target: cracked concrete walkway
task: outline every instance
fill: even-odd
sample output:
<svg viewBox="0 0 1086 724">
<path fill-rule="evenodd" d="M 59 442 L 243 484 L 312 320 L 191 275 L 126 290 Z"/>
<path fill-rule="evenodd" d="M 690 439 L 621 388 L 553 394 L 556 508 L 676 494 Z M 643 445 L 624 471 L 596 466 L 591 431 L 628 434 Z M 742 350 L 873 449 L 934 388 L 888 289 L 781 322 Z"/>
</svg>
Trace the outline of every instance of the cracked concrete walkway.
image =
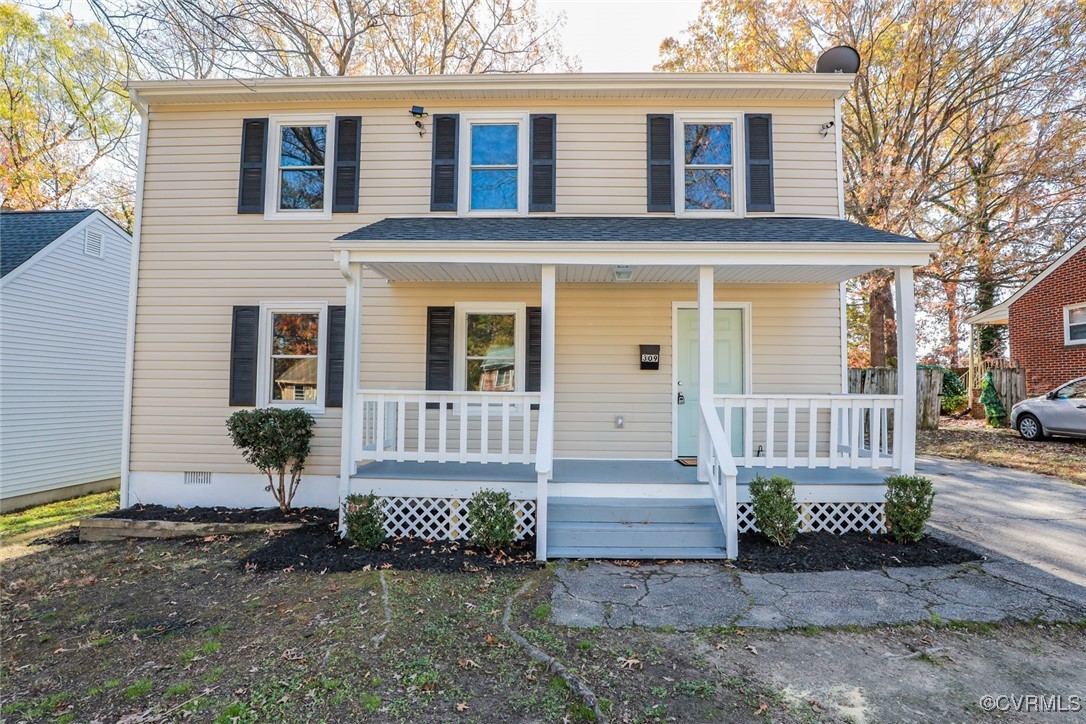
<svg viewBox="0 0 1086 724">
<path fill-rule="evenodd" d="M 561 565 L 552 597 L 553 620 L 558 624 L 581 627 L 669 627 L 683 631 L 710 626 L 734 626 L 778 629 L 811 626 L 828 627 L 893 624 L 939 619 L 977 622 L 1086 620 L 1086 590 L 1024 564 L 999 556 L 969 564 L 865 571 L 846 571 L 811 573 L 748 573 L 710 563 L 679 563 L 624 566 L 603 562 Z"/>
</svg>

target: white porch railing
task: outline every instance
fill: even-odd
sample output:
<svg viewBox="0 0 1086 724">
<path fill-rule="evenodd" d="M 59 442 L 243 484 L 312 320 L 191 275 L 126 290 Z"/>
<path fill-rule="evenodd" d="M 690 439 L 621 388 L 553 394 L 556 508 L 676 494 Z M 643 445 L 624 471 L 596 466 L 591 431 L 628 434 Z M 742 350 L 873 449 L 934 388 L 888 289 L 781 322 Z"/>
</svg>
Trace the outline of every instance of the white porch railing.
<svg viewBox="0 0 1086 724">
<path fill-rule="evenodd" d="M 894 423 L 902 417 L 902 395 L 714 395 L 714 402 L 722 423 L 724 438 L 729 442 L 736 464 L 743 467 L 800 467 L 901 468 L 902 426 Z"/>
<path fill-rule="evenodd" d="M 736 494 L 737 468 L 731 454 L 725 433 L 715 408 L 707 402 L 703 402 L 700 407 L 702 432 L 707 435 L 709 440 L 707 465 L 708 481 L 720 521 L 725 533 L 726 547 L 725 552 L 729 559 L 737 557 L 738 511 Z"/>
<path fill-rule="evenodd" d="M 535 393 L 362 390 L 358 392 L 355 406 L 356 428 L 354 459 L 359 462 L 382 461 L 517 463 L 533 463 L 537 412 L 531 408 L 540 404 L 540 395 Z"/>
</svg>

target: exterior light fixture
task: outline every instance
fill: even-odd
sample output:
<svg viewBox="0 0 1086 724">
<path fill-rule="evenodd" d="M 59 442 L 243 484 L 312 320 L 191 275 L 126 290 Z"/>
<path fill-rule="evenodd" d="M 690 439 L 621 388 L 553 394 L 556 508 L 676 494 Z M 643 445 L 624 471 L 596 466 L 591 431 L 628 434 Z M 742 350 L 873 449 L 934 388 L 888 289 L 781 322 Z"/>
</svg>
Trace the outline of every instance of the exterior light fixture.
<svg viewBox="0 0 1086 724">
<path fill-rule="evenodd" d="M 819 132 L 821 137 L 825 138 L 829 134 L 830 130 L 834 128 L 835 124 L 835 121 L 829 121 L 820 125 Z"/>
<path fill-rule="evenodd" d="M 632 280 L 634 270 L 634 266 L 619 265 L 612 268 L 613 277 L 615 282 L 628 282 Z"/>
<path fill-rule="evenodd" d="M 422 106 L 415 105 L 411 107 L 409 113 L 415 118 L 414 125 L 418 130 L 420 137 L 425 134 L 426 130 L 422 119 L 429 115 Z"/>
</svg>

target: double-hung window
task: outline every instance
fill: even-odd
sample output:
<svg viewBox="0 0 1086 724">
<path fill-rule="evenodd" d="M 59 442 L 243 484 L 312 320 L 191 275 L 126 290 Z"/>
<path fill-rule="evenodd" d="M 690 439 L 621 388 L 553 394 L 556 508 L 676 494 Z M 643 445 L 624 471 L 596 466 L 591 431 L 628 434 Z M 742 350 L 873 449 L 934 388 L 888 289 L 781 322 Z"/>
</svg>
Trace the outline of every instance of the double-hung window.
<svg viewBox="0 0 1086 724">
<path fill-rule="evenodd" d="M 1071 345 L 1086 344 L 1086 304 L 1069 305 L 1064 308 L 1065 345 Z"/>
<path fill-rule="evenodd" d="M 464 391 L 493 392 L 512 392 L 524 389 L 525 350 L 526 334 L 524 305 L 484 304 L 457 304 L 457 354 L 454 366 L 455 388 Z"/>
<path fill-rule="evenodd" d="M 468 152 L 461 154 L 459 209 L 465 214 L 490 215 L 513 215 L 527 213 L 528 153 L 527 118 L 525 114 L 502 115 L 484 114 L 465 114 L 462 118 L 460 147 Z"/>
<path fill-rule="evenodd" d="M 676 157 L 681 161 L 675 165 L 678 214 L 737 215 L 742 206 L 743 179 L 737 170 L 741 168 L 740 124 L 738 116 L 688 116 L 676 115 L 675 138 Z"/>
<path fill-rule="evenodd" d="M 324 372 L 326 363 L 327 305 L 323 303 L 276 303 L 262 305 L 260 340 L 261 357 L 258 362 L 258 406 L 300 406 L 320 411 L 324 408 Z"/>
<path fill-rule="evenodd" d="M 334 148 L 334 116 L 314 116 L 310 117 L 271 117 L 269 154 L 274 172 L 268 174 L 268 192 L 266 196 L 266 216 L 278 218 L 330 218 L 331 202 L 330 150 Z"/>
</svg>

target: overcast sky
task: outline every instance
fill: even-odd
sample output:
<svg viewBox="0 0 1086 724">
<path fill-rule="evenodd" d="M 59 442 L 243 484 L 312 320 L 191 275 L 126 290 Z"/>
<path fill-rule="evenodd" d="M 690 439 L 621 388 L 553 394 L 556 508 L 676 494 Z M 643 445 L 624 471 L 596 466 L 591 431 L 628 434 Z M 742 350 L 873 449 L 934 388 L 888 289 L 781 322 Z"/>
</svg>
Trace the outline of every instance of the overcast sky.
<svg viewBox="0 0 1086 724">
<path fill-rule="evenodd" d="M 697 16 L 700 0 L 537 0 L 539 9 L 544 13 L 566 12 L 567 21 L 562 36 L 564 51 L 571 56 L 579 56 L 583 72 L 650 71 L 659 58 L 659 44 L 664 38 L 678 34 Z"/>
</svg>

